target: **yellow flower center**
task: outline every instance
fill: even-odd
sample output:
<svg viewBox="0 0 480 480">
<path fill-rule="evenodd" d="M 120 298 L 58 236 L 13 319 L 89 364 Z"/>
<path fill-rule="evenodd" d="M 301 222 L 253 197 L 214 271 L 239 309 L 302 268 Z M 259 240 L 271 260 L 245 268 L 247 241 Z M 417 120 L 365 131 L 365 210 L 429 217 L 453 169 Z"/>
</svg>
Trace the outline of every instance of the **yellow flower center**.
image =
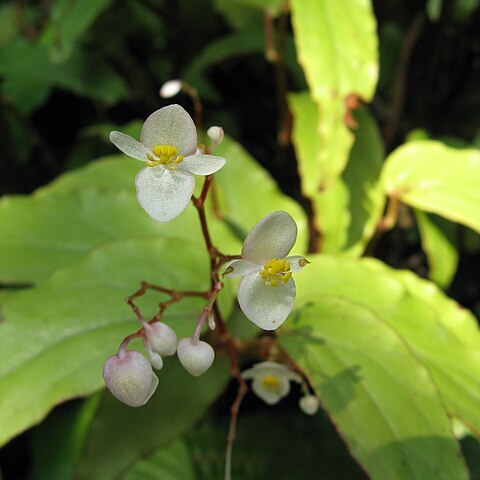
<svg viewBox="0 0 480 480">
<path fill-rule="evenodd" d="M 149 154 L 146 155 L 148 159 L 147 166 L 154 167 L 159 165 L 163 165 L 168 166 L 172 169 L 176 169 L 175 165 L 179 163 L 183 160 L 183 156 L 178 154 L 178 148 L 174 146 L 170 145 L 155 145 L 152 150 L 152 151 L 157 158 L 155 158 Z"/>
<path fill-rule="evenodd" d="M 278 285 L 280 282 L 285 283 L 289 280 L 293 273 L 290 270 L 290 263 L 284 259 L 278 260 L 280 259 L 273 258 L 266 263 L 262 271 L 260 271 L 260 275 L 267 285 L 270 285 L 274 287 Z"/>
<path fill-rule="evenodd" d="M 263 388 L 270 390 L 277 390 L 280 384 L 280 380 L 277 376 L 271 375 L 267 375 L 262 378 L 261 383 Z"/>
</svg>

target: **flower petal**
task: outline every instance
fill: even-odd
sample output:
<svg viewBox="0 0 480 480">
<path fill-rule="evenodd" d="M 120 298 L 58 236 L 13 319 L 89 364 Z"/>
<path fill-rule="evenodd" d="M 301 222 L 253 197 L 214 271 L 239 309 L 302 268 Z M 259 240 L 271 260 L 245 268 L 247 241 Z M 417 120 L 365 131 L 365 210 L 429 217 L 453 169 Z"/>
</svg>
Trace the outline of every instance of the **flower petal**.
<svg viewBox="0 0 480 480">
<path fill-rule="evenodd" d="M 262 219 L 255 225 L 247 236 L 244 242 L 241 256 L 245 259 L 262 265 L 273 258 L 282 259 L 286 257 L 295 243 L 297 234 L 297 227 L 295 222 L 291 216 L 285 211 L 276 211 L 269 214 Z"/>
<path fill-rule="evenodd" d="M 224 158 L 216 156 L 201 154 L 195 154 L 184 158 L 182 162 L 178 164 L 178 168 L 185 170 L 193 174 L 198 175 L 210 175 L 218 171 L 225 165 L 226 161 Z"/>
<path fill-rule="evenodd" d="M 305 257 L 298 255 L 294 255 L 296 256 L 288 256 L 286 259 L 287 261 L 290 265 L 290 270 L 293 274 L 294 273 L 301 271 L 304 267 L 310 263 Z"/>
<path fill-rule="evenodd" d="M 155 145 L 171 145 L 177 147 L 180 155 L 187 156 L 192 154 L 196 151 L 197 143 L 197 133 L 195 125 L 189 114 L 180 105 L 170 105 L 157 110 L 148 117 L 143 125 L 140 138 L 143 145 L 149 149 L 152 150 Z"/>
<path fill-rule="evenodd" d="M 256 377 L 252 382 L 252 389 L 256 395 L 266 402 L 267 404 L 272 405 L 278 403 L 283 397 L 287 396 L 290 391 L 290 385 L 289 381 L 285 378 L 281 377 L 277 377 L 279 381 L 278 386 L 274 389 L 270 389 L 263 386 L 263 380 L 264 376 Z"/>
<path fill-rule="evenodd" d="M 239 304 L 242 310 L 248 319 L 261 328 L 265 330 L 273 330 L 279 327 L 283 323 L 290 313 L 294 304 L 296 289 L 294 281 L 291 277 L 286 284 L 280 283 L 276 286 L 266 285 L 264 280 L 256 273 L 241 277 L 239 284 L 237 295 Z"/>
<path fill-rule="evenodd" d="M 135 159 L 143 161 L 147 161 L 146 155 L 151 154 L 150 150 L 146 148 L 143 144 L 139 142 L 130 136 L 117 131 L 112 131 L 109 136 L 111 142 L 120 150 L 125 154 Z"/>
<path fill-rule="evenodd" d="M 159 222 L 165 222 L 171 220 L 176 217 L 185 210 L 189 203 L 193 194 L 195 183 L 193 175 L 179 170 L 173 171 L 162 166 L 155 167 L 147 167 L 141 170 L 137 175 L 135 180 L 137 192 L 137 198 L 141 206 L 151 218 Z"/>
<path fill-rule="evenodd" d="M 243 276 L 257 272 L 262 268 L 258 265 L 249 261 L 241 259 L 237 259 L 230 262 L 226 264 L 223 274 L 224 276 L 233 277 Z"/>
</svg>

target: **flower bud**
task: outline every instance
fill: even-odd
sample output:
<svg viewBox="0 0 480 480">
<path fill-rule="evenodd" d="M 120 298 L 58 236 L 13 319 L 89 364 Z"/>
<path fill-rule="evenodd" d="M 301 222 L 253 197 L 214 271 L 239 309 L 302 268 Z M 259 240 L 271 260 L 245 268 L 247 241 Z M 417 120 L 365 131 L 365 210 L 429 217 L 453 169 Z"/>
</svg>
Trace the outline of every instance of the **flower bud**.
<svg viewBox="0 0 480 480">
<path fill-rule="evenodd" d="M 223 128 L 217 126 L 213 126 L 209 128 L 208 127 L 207 133 L 208 137 L 214 142 L 218 145 L 219 144 L 221 143 L 224 137 L 224 133 Z"/>
<path fill-rule="evenodd" d="M 156 322 L 145 326 L 145 330 L 147 341 L 153 351 L 162 356 L 169 356 L 175 353 L 177 345 L 177 337 L 174 330 L 163 322 Z"/>
<path fill-rule="evenodd" d="M 147 348 L 147 353 L 151 364 L 155 369 L 160 370 L 163 368 L 163 360 L 161 356 L 158 353 L 154 352 L 149 348 Z"/>
<path fill-rule="evenodd" d="M 299 405 L 300 409 L 306 414 L 309 415 L 315 415 L 317 412 L 319 408 L 319 398 L 314 395 L 308 394 L 304 396 L 299 400 Z"/>
<path fill-rule="evenodd" d="M 178 343 L 177 350 L 177 354 L 181 364 L 192 376 L 199 376 L 209 369 L 214 360 L 215 354 L 213 348 L 206 342 L 193 338 L 183 338 Z"/>
<path fill-rule="evenodd" d="M 117 399 L 126 404 L 133 407 L 139 407 L 145 404 L 153 394 L 158 385 L 158 379 L 153 372 L 151 365 L 143 355 L 136 351 L 126 351 L 124 350 L 111 357 L 105 362 L 103 370 L 103 377 L 108 388 Z"/>
<path fill-rule="evenodd" d="M 181 80 L 175 79 L 176 80 L 171 80 L 164 83 L 160 89 L 159 93 L 160 97 L 165 98 L 169 98 L 173 97 L 178 94 L 181 90 L 182 88 L 182 84 Z"/>
<path fill-rule="evenodd" d="M 216 324 L 214 316 L 211 312 L 208 317 L 208 327 L 212 330 L 214 330 L 216 328 Z"/>
</svg>

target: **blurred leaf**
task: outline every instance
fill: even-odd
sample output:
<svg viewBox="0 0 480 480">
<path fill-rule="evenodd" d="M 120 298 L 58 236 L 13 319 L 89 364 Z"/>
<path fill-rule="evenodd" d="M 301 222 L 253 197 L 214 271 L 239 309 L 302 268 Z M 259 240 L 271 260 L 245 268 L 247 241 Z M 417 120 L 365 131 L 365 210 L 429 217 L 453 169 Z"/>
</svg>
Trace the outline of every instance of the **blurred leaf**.
<svg viewBox="0 0 480 480">
<path fill-rule="evenodd" d="M 50 8 L 52 17 L 46 29 L 42 34 L 41 42 L 45 43 L 51 47 L 52 59 L 57 62 L 66 60 L 72 53 L 76 43 L 80 38 L 90 27 L 95 20 L 112 2 L 112 0 L 88 0 L 74 1 L 56 0 Z"/>
<path fill-rule="evenodd" d="M 227 224 L 242 242 L 255 223 L 269 213 L 276 210 L 284 210 L 291 214 L 298 226 L 298 238 L 294 248 L 295 252 L 305 252 L 308 240 L 307 220 L 304 212 L 297 202 L 283 194 L 276 183 L 264 169 L 237 143 L 228 138 L 224 138 L 223 142 L 216 148 L 214 153 L 227 159 L 227 165 L 216 174 L 213 192 L 211 192 L 210 199 L 211 218 L 218 216 Z"/>
<path fill-rule="evenodd" d="M 369 259 L 359 260 L 324 255 L 308 257 L 312 264 L 296 277 L 298 305 L 310 302 L 320 295 L 334 295 L 364 307 L 382 319 L 399 334 L 417 359 L 427 367 L 449 413 L 459 418 L 476 431 L 480 431 L 480 411 L 477 407 L 480 401 L 480 332 L 476 321 L 470 312 L 448 298 L 433 284 L 419 278 L 411 272 L 393 270 L 378 261 Z"/>
<path fill-rule="evenodd" d="M 1 313 L 3 320 L 0 326 L 0 342 L 4 359 L 0 365 L 0 425 L 0 445 L 41 419 L 53 406 L 64 400 L 90 394 L 103 386 L 101 374 L 104 360 L 114 353 L 123 338 L 137 329 L 137 321 L 123 299 L 137 289 L 143 279 L 178 290 L 207 289 L 209 282 L 208 258 L 204 249 L 180 239 L 157 236 L 156 238 L 119 241 L 96 248 L 76 262 L 56 272 L 37 287 L 3 297 Z M 187 298 L 167 310 L 165 319 L 176 331 L 179 337 L 191 335 L 196 319 L 204 307 L 202 299 Z M 159 294 L 151 293 L 139 299 L 138 304 L 147 319 L 158 310 Z M 228 286 L 221 294 L 225 302 L 233 300 L 233 292 Z"/>
<path fill-rule="evenodd" d="M 98 404 L 99 395 L 80 403 L 70 403 L 53 411 L 51 415 L 37 428 L 33 430 L 33 451 L 34 459 L 31 480 L 64 480 L 73 479 L 75 462 L 79 457 L 88 428 Z"/>
<path fill-rule="evenodd" d="M 76 51 L 71 55 L 67 61 L 60 63 L 53 63 L 50 59 L 47 45 L 31 44 L 23 40 L 17 40 L 0 50 L 0 74 L 5 77 L 3 88 L 6 96 L 24 113 L 32 111 L 43 102 L 51 89 L 55 87 L 60 87 L 78 94 L 96 99 L 107 104 L 113 104 L 127 94 L 126 84 L 102 58 L 95 54 Z"/>
<path fill-rule="evenodd" d="M 400 336 L 388 325 L 388 321 L 363 304 L 341 296 L 327 295 L 303 296 L 304 305 L 299 309 L 289 333 L 281 337 L 281 343 L 309 377 L 317 391 L 324 407 L 331 416 L 354 457 L 359 461 L 372 480 L 395 480 L 435 478 L 449 480 L 467 480 L 468 474 L 460 455 L 459 446 L 452 433 L 450 420 L 427 369 L 416 358 Z"/>
<path fill-rule="evenodd" d="M 147 458 L 139 462 L 121 478 L 123 480 L 197 480 L 189 449 L 186 442 L 182 440 L 178 440 L 164 448 L 162 448 Z"/>
<path fill-rule="evenodd" d="M 187 373 L 175 358 L 167 359 L 164 368 L 159 374 L 159 385 L 155 394 L 145 406 L 137 409 L 123 405 L 107 392 L 103 398 L 86 439 L 84 452 L 77 465 L 75 478 L 79 480 L 97 478 L 104 480 L 115 479 L 138 459 L 146 456 L 162 445 L 166 445 L 176 439 L 187 431 L 200 419 L 207 409 L 223 390 L 229 378 L 229 361 L 225 358 L 217 358 L 213 366 L 203 375 L 196 378 Z"/>
<path fill-rule="evenodd" d="M 316 129 L 318 117 L 318 110 L 308 93 L 290 94 L 289 99 L 294 117 L 293 130 L 293 140 L 297 155 L 304 193 L 312 199 L 314 207 L 314 220 L 317 228 L 322 234 L 322 252 L 329 253 L 346 251 L 353 255 L 360 255 L 373 233 L 383 211 L 385 199 L 379 185 L 378 180 L 384 156 L 382 143 L 378 128 L 366 108 L 359 109 L 356 115 L 358 127 L 355 131 L 355 140 L 347 166 L 341 177 L 336 180 L 324 190 L 308 193 L 308 183 L 318 169 L 316 158 L 320 148 L 320 139 Z"/>
<path fill-rule="evenodd" d="M 463 453 L 470 471 L 472 480 L 476 480 L 480 479 L 480 438 L 470 435 L 462 439 L 461 444 Z"/>
<path fill-rule="evenodd" d="M 319 149 L 316 158 L 317 167 L 311 178 L 305 179 L 304 191 L 311 196 L 320 188 L 325 188 L 339 176 L 346 165 L 353 137 L 345 122 L 345 116 L 348 112 L 347 101 L 353 97 L 359 97 L 364 101 L 370 101 L 374 92 L 378 75 L 376 24 L 369 0 L 350 0 L 339 2 L 320 0 L 313 2 L 309 0 L 291 0 L 292 20 L 299 61 L 305 72 L 312 96 L 320 111 L 318 126 L 319 139 Z"/>
<path fill-rule="evenodd" d="M 280 12 L 281 6 L 287 2 L 284 0 L 231 0 L 233 2 L 245 5 L 249 7 L 263 11 L 269 11 L 271 15 L 278 15 Z"/>
<path fill-rule="evenodd" d="M 0 48 L 7 44 L 16 35 L 18 30 L 18 26 L 15 18 L 15 14 L 13 2 L 0 5 Z"/>
<path fill-rule="evenodd" d="M 243 4 L 230 0 L 213 0 L 215 10 L 219 13 L 224 16 L 230 26 L 237 31 L 246 30 L 262 29 L 263 25 L 263 12 Z"/>
<path fill-rule="evenodd" d="M 449 286 L 456 272 L 459 259 L 459 255 L 456 244 L 457 225 L 442 218 L 434 215 L 430 215 L 419 210 L 415 210 L 415 214 L 421 237 L 422 247 L 426 254 L 428 259 L 429 269 L 429 278 L 445 290 Z"/>
<path fill-rule="evenodd" d="M 473 149 L 463 149 L 459 150 L 448 147 L 437 141 L 418 141 L 406 144 L 396 149 L 387 159 L 382 174 L 382 184 L 384 191 L 387 195 L 394 196 L 411 207 L 437 214 L 455 222 L 464 224 L 480 233 L 480 151 Z"/>
</svg>

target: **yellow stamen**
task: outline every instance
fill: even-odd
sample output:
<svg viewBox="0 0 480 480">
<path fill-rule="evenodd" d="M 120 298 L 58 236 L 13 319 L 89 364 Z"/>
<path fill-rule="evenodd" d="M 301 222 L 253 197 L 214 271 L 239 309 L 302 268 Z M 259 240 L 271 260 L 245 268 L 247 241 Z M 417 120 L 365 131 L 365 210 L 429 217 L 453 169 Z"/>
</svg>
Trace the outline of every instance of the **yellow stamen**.
<svg viewBox="0 0 480 480">
<path fill-rule="evenodd" d="M 172 169 L 176 169 L 175 165 L 179 163 L 183 160 L 183 156 L 178 154 L 178 148 L 174 146 L 170 145 L 155 145 L 152 150 L 153 154 L 158 158 L 155 158 L 149 154 L 146 155 L 148 160 L 146 166 L 153 167 L 160 165 L 164 165 Z"/>
<path fill-rule="evenodd" d="M 269 390 L 277 390 L 280 384 L 280 380 L 277 376 L 271 375 L 267 375 L 262 378 L 261 383 L 263 387 Z"/>
<path fill-rule="evenodd" d="M 279 282 L 286 283 L 291 278 L 292 274 L 290 270 L 290 263 L 285 260 L 287 259 L 280 259 L 273 258 L 265 264 L 263 269 L 260 273 L 261 277 L 265 281 L 267 285 L 270 285 L 274 287 L 279 285 Z"/>
</svg>

